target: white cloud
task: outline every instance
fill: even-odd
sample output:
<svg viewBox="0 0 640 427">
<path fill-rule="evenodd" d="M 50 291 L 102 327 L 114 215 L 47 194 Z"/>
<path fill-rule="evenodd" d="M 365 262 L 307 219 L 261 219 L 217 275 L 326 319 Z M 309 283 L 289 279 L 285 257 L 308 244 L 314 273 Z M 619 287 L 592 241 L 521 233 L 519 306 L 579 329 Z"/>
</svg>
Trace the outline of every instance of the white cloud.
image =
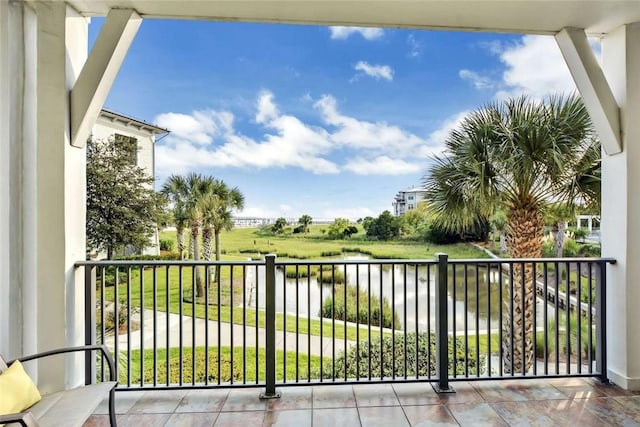
<svg viewBox="0 0 640 427">
<path fill-rule="evenodd" d="M 271 131 L 258 140 L 249 137 L 236 132 L 232 126 L 232 120 L 227 120 L 224 126 L 211 126 L 211 117 L 233 117 L 229 112 L 195 112 L 190 115 L 161 115 L 156 118 L 157 123 L 163 118 L 163 125 L 172 132 L 156 146 L 156 153 L 158 174 L 173 173 L 181 173 L 198 168 L 211 167 L 251 167 L 256 168 L 279 167 L 297 167 L 317 174 L 338 173 L 338 165 L 322 157 L 331 151 L 332 143 L 327 132 L 322 129 L 309 126 L 293 116 L 280 113 L 273 102 L 273 95 L 266 91 L 260 93 L 257 104 L 256 121 Z M 214 136 L 220 137 L 221 143 L 213 144 Z M 183 126 L 187 122 L 191 126 Z"/>
<path fill-rule="evenodd" d="M 540 98 L 553 93 L 567 92 L 575 89 L 575 85 L 555 40 L 552 36 L 539 36 L 527 35 L 522 37 L 521 42 L 511 46 L 505 47 L 499 55 L 500 59 L 506 67 L 502 77 L 504 89 L 497 94 L 498 98 L 526 94 L 535 98 Z"/>
<path fill-rule="evenodd" d="M 409 51 L 407 55 L 410 58 L 416 58 L 420 56 L 421 54 L 421 43 L 418 42 L 413 34 L 409 34 L 407 38 L 407 43 L 409 47 Z"/>
<path fill-rule="evenodd" d="M 393 79 L 393 71 L 391 67 L 387 65 L 373 65 L 368 63 L 364 61 L 359 61 L 354 67 L 355 70 L 363 73 L 378 80 L 383 79 L 390 81 L 394 80 Z"/>
<path fill-rule="evenodd" d="M 387 156 L 381 156 L 371 159 L 367 159 L 359 157 L 348 162 L 344 167 L 347 170 L 360 175 L 397 175 L 410 174 L 418 172 L 422 169 L 421 164 L 408 162 L 400 159 L 393 159 Z"/>
<path fill-rule="evenodd" d="M 459 76 L 464 80 L 471 82 L 473 86 L 477 89 L 485 89 L 493 87 L 493 83 L 491 79 L 485 76 L 481 76 L 481 75 L 473 71 L 465 69 L 459 70 Z"/>
<path fill-rule="evenodd" d="M 382 29 L 378 28 L 364 27 L 356 27 L 334 26 L 329 27 L 330 35 L 331 39 L 346 39 L 354 34 L 359 34 L 367 40 L 374 40 L 382 37 L 384 33 Z"/>
<path fill-rule="evenodd" d="M 427 145 L 422 146 L 418 154 L 422 157 L 426 157 L 441 153 L 444 149 L 444 144 L 451 131 L 457 127 L 461 122 L 470 112 L 468 111 L 462 111 L 445 119 L 441 124 L 439 128 L 429 134 L 427 141 Z"/>
<path fill-rule="evenodd" d="M 390 125 L 385 122 L 370 122 L 361 120 L 342 114 L 338 111 L 335 98 L 329 95 L 323 95 L 314 105 L 321 115 L 322 120 L 329 126 L 336 128 L 331 134 L 330 139 L 339 145 L 354 148 L 365 148 L 374 150 L 374 154 L 382 152 L 393 152 L 400 156 L 410 155 L 413 148 L 424 143 L 423 139 L 396 126 Z"/>
<path fill-rule="evenodd" d="M 189 115 L 171 112 L 158 115 L 155 119 L 155 123 L 159 126 L 169 129 L 173 137 L 187 140 L 200 145 L 206 145 L 211 143 L 214 137 L 221 135 L 229 131 L 233 126 L 233 114 L 226 112 L 219 112 L 211 110 L 206 110 L 202 111 L 196 111 Z"/>
</svg>

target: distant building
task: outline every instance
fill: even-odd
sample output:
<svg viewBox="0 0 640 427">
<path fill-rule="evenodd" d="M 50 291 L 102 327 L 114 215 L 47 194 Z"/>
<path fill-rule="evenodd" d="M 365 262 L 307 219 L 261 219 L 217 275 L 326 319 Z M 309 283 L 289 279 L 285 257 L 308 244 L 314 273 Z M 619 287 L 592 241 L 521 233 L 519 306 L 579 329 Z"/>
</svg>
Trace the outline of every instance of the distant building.
<svg viewBox="0 0 640 427">
<path fill-rule="evenodd" d="M 128 116 L 106 109 L 102 109 L 96 122 L 93 127 L 91 137 L 94 139 L 107 139 L 113 137 L 117 143 L 122 144 L 126 147 L 127 156 L 131 156 L 131 160 L 139 167 L 146 171 L 149 175 L 155 179 L 155 160 L 154 153 L 156 136 L 167 134 L 168 130 Z M 151 236 L 149 246 L 142 251 L 143 254 L 154 255 L 159 255 L 159 245 L 157 229 L 153 236 Z"/>
<path fill-rule="evenodd" d="M 423 187 L 414 187 L 400 191 L 397 193 L 392 204 L 394 209 L 394 215 L 399 216 L 411 210 L 416 209 L 420 202 L 424 201 L 426 193 L 426 189 Z"/>
</svg>

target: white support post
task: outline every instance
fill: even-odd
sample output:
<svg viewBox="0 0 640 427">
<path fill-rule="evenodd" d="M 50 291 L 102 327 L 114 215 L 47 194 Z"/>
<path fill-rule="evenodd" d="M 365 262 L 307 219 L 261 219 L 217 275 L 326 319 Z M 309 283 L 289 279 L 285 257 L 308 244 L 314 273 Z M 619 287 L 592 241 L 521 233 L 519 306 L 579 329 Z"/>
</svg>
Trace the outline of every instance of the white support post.
<svg viewBox="0 0 640 427">
<path fill-rule="evenodd" d="M 621 26 L 603 37 L 603 69 L 613 93 L 620 107 L 624 151 L 614 156 L 602 156 L 602 210 L 601 231 L 603 256 L 615 258 L 617 263 L 607 268 L 608 278 L 606 288 L 608 376 L 613 382 L 627 389 L 640 390 L 640 335 L 637 330 L 640 323 L 640 311 L 637 306 L 640 299 L 640 262 L 640 190 L 640 96 L 640 22 Z"/>
<path fill-rule="evenodd" d="M 71 115 L 71 144 L 76 147 L 84 147 L 91 130 L 107 97 L 111 87 L 143 19 L 132 9 L 112 9 L 109 13 L 91 52 L 71 93 L 70 101 Z"/>
<path fill-rule="evenodd" d="M 622 152 L 620 116 L 618 105 L 601 68 L 589 44 L 586 34 L 583 29 L 573 28 L 564 28 L 555 38 L 582 97 L 606 153 L 610 155 Z"/>
</svg>

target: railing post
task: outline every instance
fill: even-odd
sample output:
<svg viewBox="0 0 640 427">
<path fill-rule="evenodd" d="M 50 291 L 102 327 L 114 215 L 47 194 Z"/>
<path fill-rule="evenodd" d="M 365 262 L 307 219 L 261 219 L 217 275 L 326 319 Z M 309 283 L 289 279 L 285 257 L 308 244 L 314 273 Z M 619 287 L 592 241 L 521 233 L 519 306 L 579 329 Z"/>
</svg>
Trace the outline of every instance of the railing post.
<svg viewBox="0 0 640 427">
<path fill-rule="evenodd" d="M 275 329 L 276 311 L 276 299 L 275 262 L 276 256 L 272 254 L 265 255 L 265 278 L 266 290 L 265 294 L 266 316 L 266 352 L 265 356 L 266 368 L 266 388 L 264 392 L 260 394 L 260 399 L 266 399 L 279 398 L 281 394 L 276 391 L 275 385 L 276 381 L 276 333 Z"/>
<path fill-rule="evenodd" d="M 439 252 L 436 256 L 437 263 L 436 290 L 436 371 L 438 378 L 438 382 L 435 388 L 437 393 L 451 393 L 455 391 L 449 386 L 448 369 L 448 300 L 447 296 L 448 276 L 448 255 Z"/>
<path fill-rule="evenodd" d="M 85 331 L 85 345 L 91 345 L 96 344 L 96 266 L 84 265 L 84 272 L 85 309 L 84 313 Z M 95 352 L 85 352 L 85 385 L 95 383 L 96 379 Z"/>
<path fill-rule="evenodd" d="M 596 369 L 599 374 L 599 378 L 602 383 L 608 383 L 607 372 L 606 328 L 606 262 L 601 261 L 597 263 L 598 273 L 596 276 L 596 348 L 597 355 L 596 360 Z"/>
</svg>

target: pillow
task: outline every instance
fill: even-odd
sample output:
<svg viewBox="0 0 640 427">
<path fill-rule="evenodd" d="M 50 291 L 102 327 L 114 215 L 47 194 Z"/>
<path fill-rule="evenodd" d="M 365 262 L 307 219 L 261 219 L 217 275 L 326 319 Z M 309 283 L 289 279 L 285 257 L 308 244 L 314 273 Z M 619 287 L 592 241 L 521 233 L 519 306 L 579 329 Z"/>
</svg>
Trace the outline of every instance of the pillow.
<svg viewBox="0 0 640 427">
<path fill-rule="evenodd" d="M 19 361 L 15 361 L 9 368 L 0 375 L 0 415 L 22 412 L 41 400 L 41 396 L 35 385 L 31 379 L 26 373 L 22 365 Z"/>
</svg>

